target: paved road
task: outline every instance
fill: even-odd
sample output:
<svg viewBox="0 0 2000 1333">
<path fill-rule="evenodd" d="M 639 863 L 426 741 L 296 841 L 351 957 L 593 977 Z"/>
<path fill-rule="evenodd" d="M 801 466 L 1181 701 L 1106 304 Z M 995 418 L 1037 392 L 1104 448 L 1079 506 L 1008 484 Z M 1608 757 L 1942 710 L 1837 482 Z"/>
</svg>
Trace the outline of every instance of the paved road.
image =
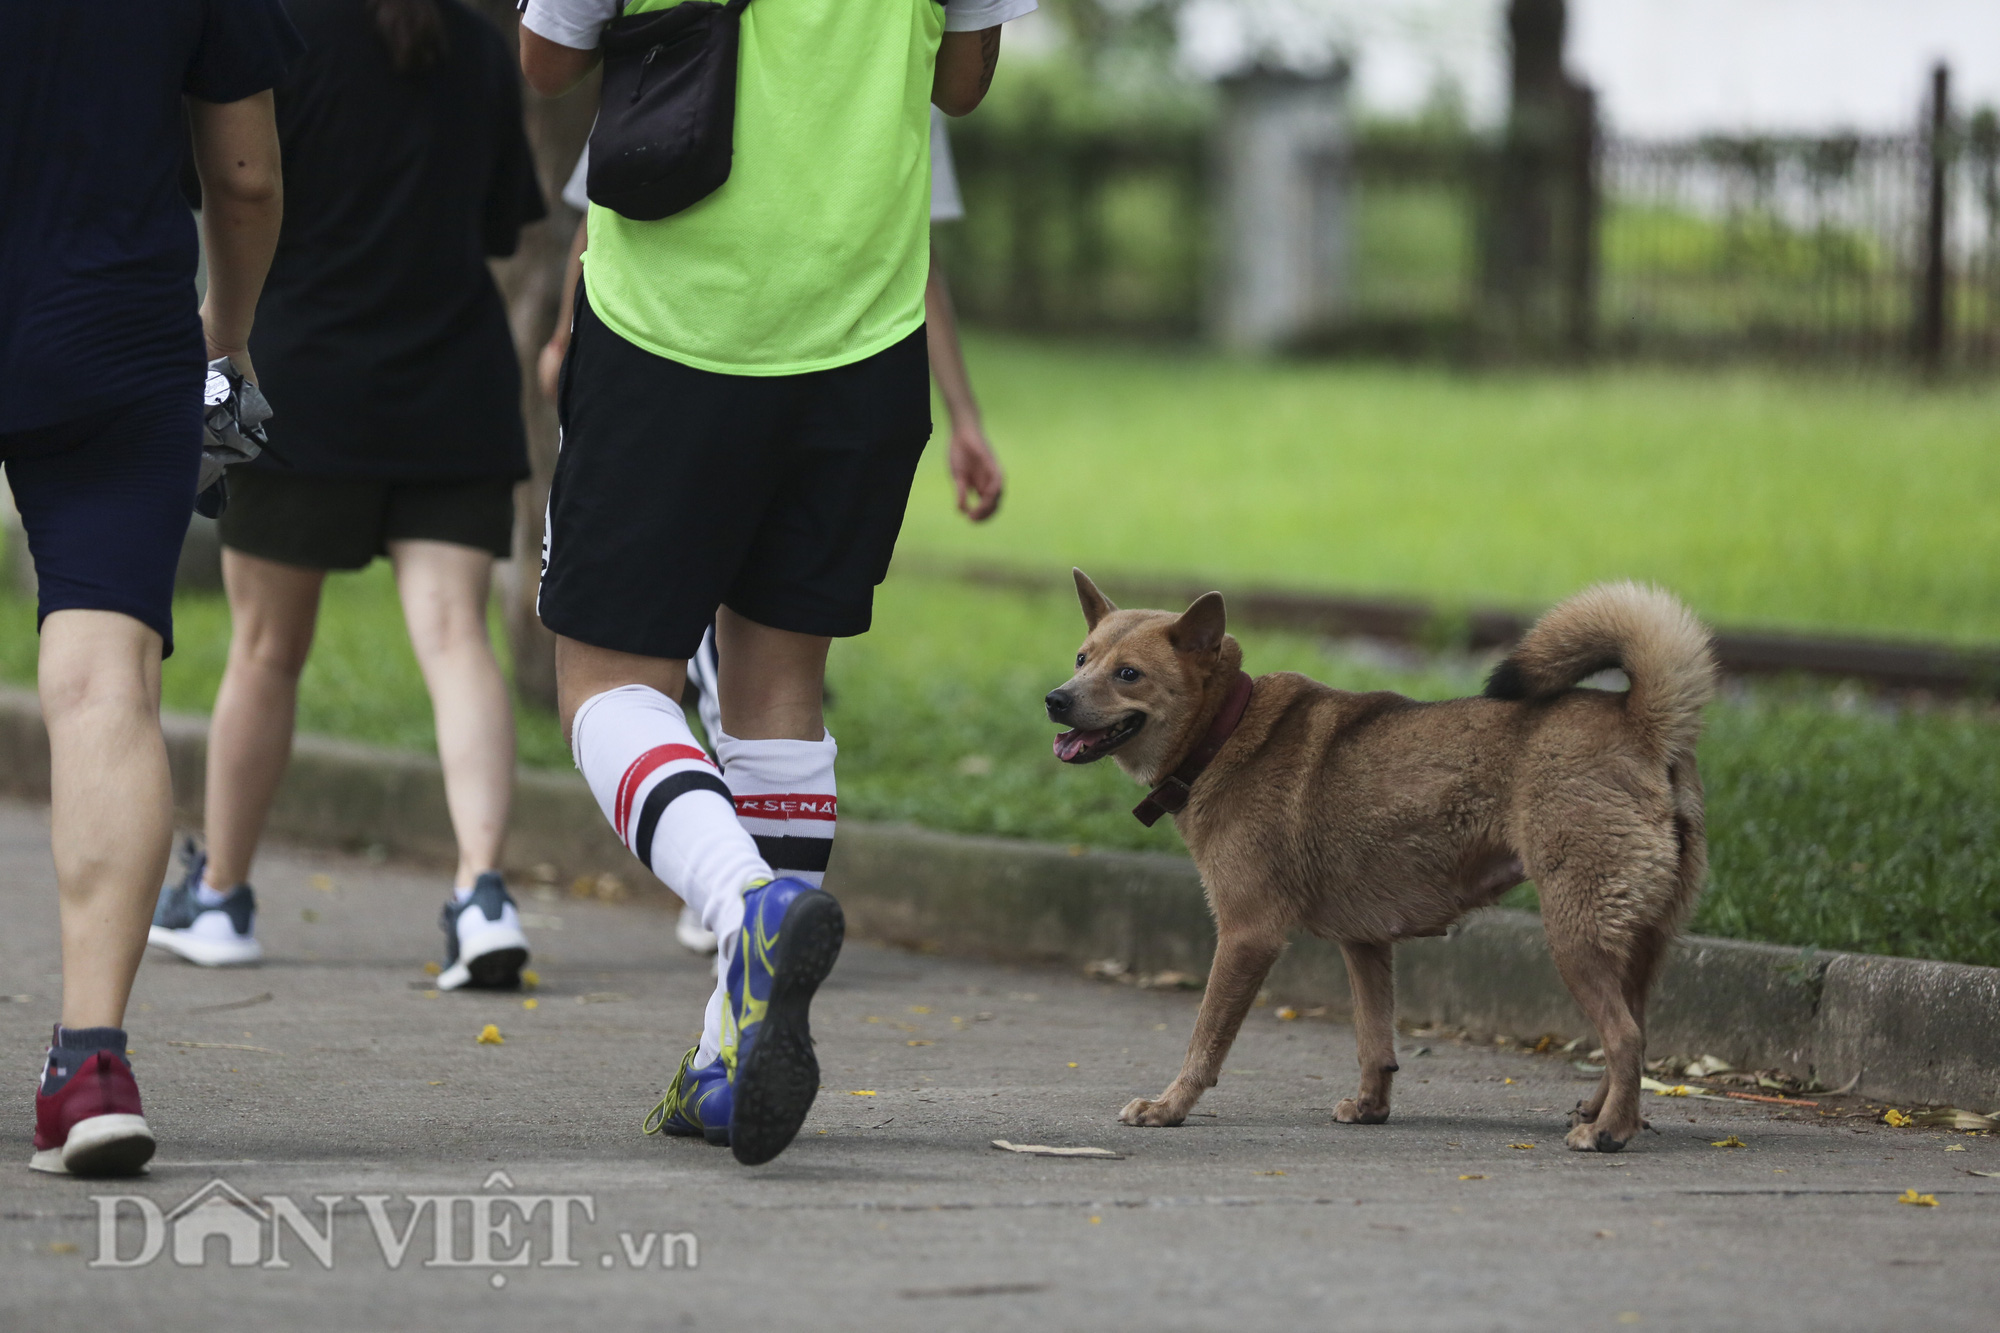
<svg viewBox="0 0 2000 1333">
<path fill-rule="evenodd" d="M 28 1084 L 55 1008 L 55 904 L 40 809 L 0 805 L 0 1029 L 15 1065 L 1 1142 L 0 1324 L 9 1329 L 568 1329 L 589 1325 L 681 1329 L 1550 1329 L 1686 1328 L 1990 1330 L 2000 1323 L 2000 1183 L 1965 1172 L 2000 1169 L 2000 1142 L 1936 1132 L 1781 1117 L 1760 1106 L 1658 1100 L 1657 1133 L 1616 1159 L 1562 1152 L 1562 1115 L 1584 1084 L 1563 1061 L 1407 1038 L 1395 1121 L 1379 1128 L 1330 1124 L 1354 1059 L 1346 1026 L 1255 1012 L 1221 1085 L 1184 1129 L 1139 1131 L 1115 1124 L 1116 1108 L 1171 1076 L 1194 1013 L 1194 996 L 1133 991 L 1082 979 L 851 945 L 815 1009 L 827 1086 L 798 1143 L 773 1165 L 749 1171 L 699 1142 L 641 1138 L 636 1124 L 691 1039 L 708 980 L 655 907 L 528 897 L 540 988 L 533 998 L 430 994 L 425 986 L 441 884 L 435 876 L 316 851 L 271 855 L 261 869 L 267 963 L 254 970 L 206 972 L 157 956 L 142 971 L 129 1027 L 160 1154 L 148 1178 L 118 1186 L 30 1174 Z M 1115 1149 L 1119 1160 L 1059 1160 L 996 1152 L 992 1140 Z M 203 1225 L 248 1227 L 241 1267 L 218 1233 L 199 1262 L 176 1245 Z M 280 1216 L 270 1224 L 227 1202 L 173 1210 L 214 1179 Z M 96 1195 L 141 1195 L 117 1208 L 116 1252 L 103 1253 Z M 271 1197 L 292 1204 L 312 1239 L 331 1233 L 326 1269 Z M 1907 1186 L 1938 1197 L 1935 1209 L 1896 1203 Z M 505 1044 L 476 1043 L 490 1022 Z"/>
</svg>

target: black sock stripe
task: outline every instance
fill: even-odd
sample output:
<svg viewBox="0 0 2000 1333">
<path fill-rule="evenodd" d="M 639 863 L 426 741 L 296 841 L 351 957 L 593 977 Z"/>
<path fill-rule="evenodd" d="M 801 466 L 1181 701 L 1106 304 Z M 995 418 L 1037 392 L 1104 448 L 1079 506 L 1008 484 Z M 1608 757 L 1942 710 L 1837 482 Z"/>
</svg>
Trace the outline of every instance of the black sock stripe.
<svg viewBox="0 0 2000 1333">
<path fill-rule="evenodd" d="M 829 837 L 777 836 L 756 835 L 754 839 L 760 854 L 774 870 L 824 872 L 828 866 L 833 839 Z"/>
<path fill-rule="evenodd" d="M 641 808 L 633 850 L 649 871 L 653 870 L 651 852 L 654 834 L 659 819 L 669 804 L 682 795 L 695 790 L 708 790 L 720 795 L 734 809 L 732 793 L 720 777 L 704 769 L 689 769 L 668 776 L 650 791 Z"/>
</svg>

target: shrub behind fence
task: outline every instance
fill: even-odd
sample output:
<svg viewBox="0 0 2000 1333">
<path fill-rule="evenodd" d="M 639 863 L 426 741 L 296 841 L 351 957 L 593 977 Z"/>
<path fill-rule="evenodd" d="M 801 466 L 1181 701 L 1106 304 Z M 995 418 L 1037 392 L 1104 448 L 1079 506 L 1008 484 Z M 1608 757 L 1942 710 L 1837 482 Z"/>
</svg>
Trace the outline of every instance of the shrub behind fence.
<svg viewBox="0 0 2000 1333">
<path fill-rule="evenodd" d="M 1507 307 L 1509 245 L 1496 243 L 1508 173 L 1521 168 L 1497 138 L 1362 134 L 1322 167 L 1346 194 L 1343 299 L 1338 318 L 1305 342 L 1324 347 L 1507 356 L 1578 348 L 1616 354 L 1709 357 L 1743 354 L 1887 361 L 1915 354 L 1978 368 L 2000 365 L 2000 127 L 1985 113 L 1936 135 L 1725 138 L 1664 142 L 1614 138 L 1593 144 L 1588 171 L 1555 173 L 1593 183 L 1591 256 L 1551 279 L 1566 286 L 1535 321 Z M 1206 135 L 1199 129 L 1097 131 L 1022 120 L 1003 125 L 968 121 L 953 130 L 969 218 L 940 241 L 963 310 L 983 322 L 1020 329 L 1187 336 L 1201 329 L 1209 302 L 1216 217 Z M 1581 302 L 1580 314 L 1562 314 L 1563 301 Z"/>
</svg>

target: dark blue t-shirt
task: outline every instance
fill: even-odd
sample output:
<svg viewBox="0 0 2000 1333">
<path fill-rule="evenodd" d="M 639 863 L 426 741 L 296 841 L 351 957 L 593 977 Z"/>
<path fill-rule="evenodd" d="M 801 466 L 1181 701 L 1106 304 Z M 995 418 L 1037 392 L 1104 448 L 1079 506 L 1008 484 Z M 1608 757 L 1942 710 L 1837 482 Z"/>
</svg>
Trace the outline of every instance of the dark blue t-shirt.
<svg viewBox="0 0 2000 1333">
<path fill-rule="evenodd" d="M 219 104 L 237 101 L 274 87 L 303 46 L 279 0 L 0 0 L 0 215 L 0 433 L 53 424 L 179 386 L 198 393 L 204 352 L 194 285 L 198 250 L 194 224 L 179 182 L 189 140 L 183 95 Z"/>
</svg>

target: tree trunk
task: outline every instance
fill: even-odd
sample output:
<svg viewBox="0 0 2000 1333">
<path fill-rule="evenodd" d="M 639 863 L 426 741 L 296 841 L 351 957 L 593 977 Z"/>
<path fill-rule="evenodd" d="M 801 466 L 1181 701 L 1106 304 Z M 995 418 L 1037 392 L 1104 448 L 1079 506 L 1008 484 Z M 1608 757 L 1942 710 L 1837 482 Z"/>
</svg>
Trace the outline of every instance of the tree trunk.
<svg viewBox="0 0 2000 1333">
<path fill-rule="evenodd" d="M 560 192 L 587 138 L 597 104 L 595 72 L 579 89 L 560 99 L 544 99 L 523 87 L 526 128 L 550 218 L 524 229 L 516 255 L 492 264 L 506 307 L 521 369 L 522 403 L 532 476 L 518 491 L 513 577 L 504 591 L 517 694 L 524 702 L 553 711 L 555 707 L 554 637 L 541 623 L 535 609 L 547 498 L 556 455 L 557 429 L 555 405 L 542 396 L 536 377 L 537 358 L 556 324 L 567 252 L 580 216 L 561 202 Z M 486 15 L 512 44 L 517 42 L 519 16 L 510 0 L 473 0 L 474 7 Z"/>
</svg>

